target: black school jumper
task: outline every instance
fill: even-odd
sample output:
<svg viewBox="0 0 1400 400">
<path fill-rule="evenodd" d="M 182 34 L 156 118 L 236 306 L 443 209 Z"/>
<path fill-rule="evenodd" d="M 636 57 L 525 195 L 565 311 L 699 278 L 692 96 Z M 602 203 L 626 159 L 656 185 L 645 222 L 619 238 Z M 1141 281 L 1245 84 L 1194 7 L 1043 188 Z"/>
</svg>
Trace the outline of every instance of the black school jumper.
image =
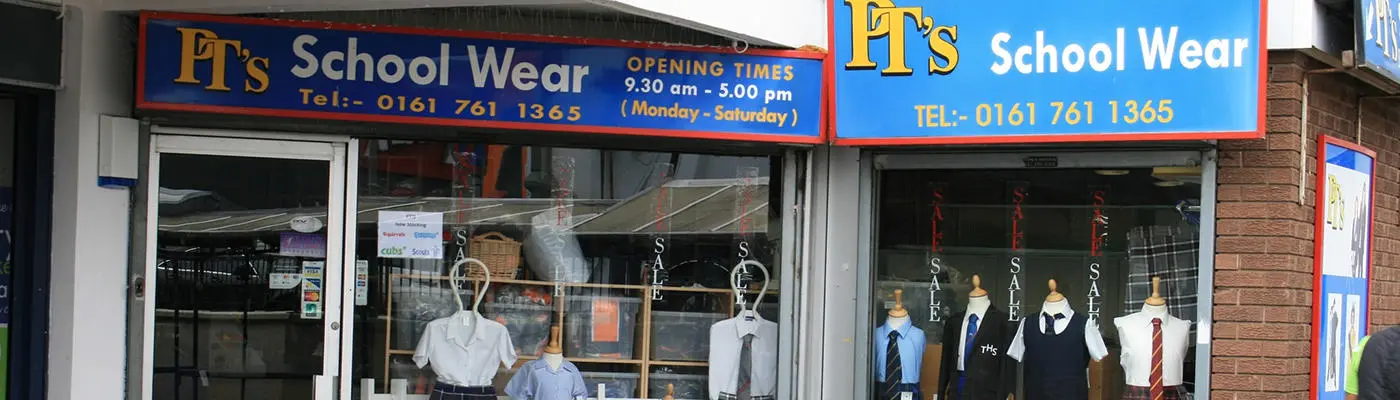
<svg viewBox="0 0 1400 400">
<path fill-rule="evenodd" d="M 1054 335 L 1053 325 L 1049 336 L 1040 329 L 1044 314 L 1037 314 L 1033 317 L 1024 319 L 1025 328 L 1023 332 L 1025 351 L 1022 358 L 1025 380 L 1024 390 L 1025 400 L 1087 400 L 1088 396 L 1087 366 L 1091 358 L 1085 342 L 1085 333 L 1087 318 L 1081 313 L 1074 313 L 1064 331 Z"/>
<path fill-rule="evenodd" d="M 993 307 L 989 307 L 983 315 L 974 339 L 974 348 L 965 363 L 966 380 L 963 397 L 958 397 L 958 381 L 957 360 L 960 340 L 967 334 L 961 329 L 965 313 L 955 314 L 946 321 L 942 341 L 942 356 L 937 391 L 940 399 L 957 400 L 1004 400 L 1016 387 L 1016 361 L 1008 356 L 1006 352 L 1018 326 L 1008 321 L 1009 315 Z"/>
</svg>

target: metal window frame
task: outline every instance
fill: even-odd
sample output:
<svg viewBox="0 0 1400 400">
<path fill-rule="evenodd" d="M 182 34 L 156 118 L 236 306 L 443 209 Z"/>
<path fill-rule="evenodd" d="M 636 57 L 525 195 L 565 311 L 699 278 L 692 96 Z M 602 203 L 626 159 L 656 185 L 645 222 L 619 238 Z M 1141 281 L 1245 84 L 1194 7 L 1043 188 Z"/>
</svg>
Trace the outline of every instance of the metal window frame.
<svg viewBox="0 0 1400 400">
<path fill-rule="evenodd" d="M 1214 147 L 1203 150 L 1188 149 L 1168 150 L 1039 151 L 1035 150 L 1017 151 L 906 152 L 865 150 L 860 153 L 859 181 L 854 183 L 829 182 L 828 191 L 855 190 L 860 194 L 856 209 L 859 216 L 856 267 L 832 271 L 829 259 L 827 280 L 853 279 L 856 283 L 854 303 L 828 305 L 827 315 L 854 315 L 854 321 L 872 321 L 872 293 L 875 282 L 874 225 L 878 211 L 876 199 L 879 171 L 918 169 L 1026 169 L 1023 159 L 1029 156 L 1055 156 L 1059 160 L 1055 169 L 1152 167 L 1157 166 L 1201 166 L 1202 170 L 1198 268 L 1201 272 L 1198 279 L 1195 385 L 1194 397 L 1208 399 L 1210 392 L 1211 358 L 1211 332 L 1213 288 L 1217 155 Z M 855 324 L 854 331 L 828 333 L 823 336 L 829 341 L 834 337 L 854 338 L 853 348 L 856 373 L 848 384 L 826 384 L 828 396 L 844 392 L 856 399 L 869 397 L 873 372 L 869 361 L 873 351 L 870 345 L 871 333 L 860 324 Z M 825 368 L 835 367 L 832 363 L 822 363 Z"/>
</svg>

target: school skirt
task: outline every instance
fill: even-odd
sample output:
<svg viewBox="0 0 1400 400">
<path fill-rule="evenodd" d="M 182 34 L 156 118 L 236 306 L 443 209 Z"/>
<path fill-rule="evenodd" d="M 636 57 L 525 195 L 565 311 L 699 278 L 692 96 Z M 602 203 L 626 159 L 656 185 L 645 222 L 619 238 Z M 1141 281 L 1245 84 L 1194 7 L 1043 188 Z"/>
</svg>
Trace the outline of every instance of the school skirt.
<svg viewBox="0 0 1400 400">
<path fill-rule="evenodd" d="M 461 387 L 443 383 L 438 383 L 434 385 L 428 400 L 497 400 L 495 388 L 490 386 L 483 386 Z"/>
<path fill-rule="evenodd" d="M 1184 386 L 1179 385 L 1175 386 L 1164 386 L 1162 400 L 1191 400 L 1191 396 Z M 1123 400 L 1152 400 L 1149 387 L 1133 386 L 1127 386 L 1123 396 Z"/>
</svg>

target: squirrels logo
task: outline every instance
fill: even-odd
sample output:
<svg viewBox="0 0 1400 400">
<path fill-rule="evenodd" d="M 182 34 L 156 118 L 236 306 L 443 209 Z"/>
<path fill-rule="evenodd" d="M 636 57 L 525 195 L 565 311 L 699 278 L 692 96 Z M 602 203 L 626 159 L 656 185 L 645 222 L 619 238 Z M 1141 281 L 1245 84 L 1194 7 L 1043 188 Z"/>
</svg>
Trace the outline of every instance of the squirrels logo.
<svg viewBox="0 0 1400 400">
<path fill-rule="evenodd" d="M 213 31 L 206 29 L 179 27 L 178 30 L 181 37 L 179 76 L 174 80 L 175 83 L 201 85 L 207 90 L 228 92 L 232 90 L 227 84 L 227 74 L 230 61 L 230 49 L 234 61 L 243 66 L 246 76 L 243 85 L 243 91 L 250 93 L 263 93 L 268 89 L 269 79 L 268 71 L 269 59 L 265 57 L 254 57 L 250 49 L 244 48 L 241 41 L 221 38 Z M 208 77 L 201 77 L 197 67 L 207 65 L 209 73 Z"/>
<path fill-rule="evenodd" d="M 851 13 L 851 60 L 844 65 L 847 70 L 874 69 L 880 66 L 870 57 L 871 41 L 884 38 L 888 47 L 886 67 L 881 70 L 882 75 L 912 75 L 913 71 L 907 64 L 907 20 L 912 20 L 915 28 L 925 40 L 930 54 L 927 59 L 928 74 L 946 75 L 954 71 L 959 61 L 958 50 L 955 45 L 957 38 L 957 25 L 935 25 L 934 18 L 923 14 L 923 7 L 897 7 L 892 0 L 844 0 Z"/>
</svg>

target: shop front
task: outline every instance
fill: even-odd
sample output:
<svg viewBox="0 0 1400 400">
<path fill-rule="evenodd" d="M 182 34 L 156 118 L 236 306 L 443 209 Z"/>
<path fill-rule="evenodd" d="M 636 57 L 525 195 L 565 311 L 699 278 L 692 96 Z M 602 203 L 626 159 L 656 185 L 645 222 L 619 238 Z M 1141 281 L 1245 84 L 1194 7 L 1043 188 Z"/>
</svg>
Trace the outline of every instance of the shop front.
<svg viewBox="0 0 1400 400">
<path fill-rule="evenodd" d="M 828 254 L 825 280 L 855 283 L 826 285 L 827 298 L 855 298 L 855 303 L 826 309 L 826 314 L 856 314 L 852 344 L 826 346 L 824 366 L 856 364 L 855 382 L 824 384 L 825 393 L 849 391 L 854 398 L 903 399 L 1162 399 L 1211 398 L 1212 320 L 1218 143 L 1263 137 L 1266 64 L 1261 3 L 1188 1 L 1147 6 L 1104 1 L 1057 4 L 1014 2 L 993 8 L 979 3 L 868 0 L 833 2 L 834 145 L 814 168 L 816 176 L 826 170 L 829 198 L 825 210 L 856 209 L 854 216 L 834 216 L 823 223 L 859 227 L 848 232 L 826 231 L 825 243 L 857 243 L 849 254 Z"/>
<path fill-rule="evenodd" d="M 142 338 L 140 362 L 132 364 L 132 393 L 139 398 L 381 399 L 396 394 L 460 393 L 467 398 L 663 398 L 793 398 L 795 265 L 801 253 L 804 204 L 810 148 L 823 142 L 823 53 L 692 44 L 664 46 L 666 28 L 650 31 L 655 37 L 564 37 L 425 28 L 399 22 L 441 20 L 426 10 L 415 18 L 400 14 L 310 13 L 295 20 L 147 12 L 141 15 L 136 109 L 145 120 L 147 148 L 135 223 L 141 309 L 133 309 L 133 333 Z M 611 31 L 606 27 L 525 10 L 512 11 L 525 32 L 573 24 L 580 36 Z M 461 19 L 457 28 L 470 29 L 484 20 Z M 376 24 L 340 22 L 367 18 Z"/>
</svg>

